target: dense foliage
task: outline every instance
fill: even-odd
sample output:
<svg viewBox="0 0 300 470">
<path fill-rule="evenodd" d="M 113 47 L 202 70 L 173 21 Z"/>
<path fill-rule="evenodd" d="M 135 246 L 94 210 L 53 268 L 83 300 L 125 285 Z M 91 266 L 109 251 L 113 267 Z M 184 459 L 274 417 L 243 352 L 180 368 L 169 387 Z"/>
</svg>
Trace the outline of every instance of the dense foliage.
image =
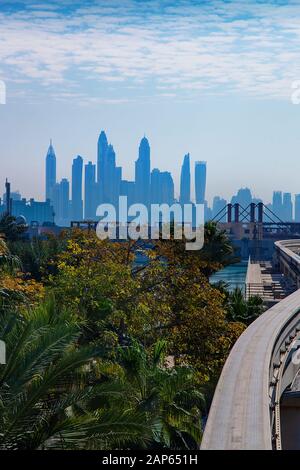
<svg viewBox="0 0 300 470">
<path fill-rule="evenodd" d="M 5 341 L 7 350 L 6 365 L 0 365 L 0 449 L 82 449 L 149 448 L 196 449 L 201 441 L 202 424 L 214 385 L 230 349 L 247 324 L 263 310 L 257 299 L 246 305 L 236 292 L 232 294 L 209 284 L 208 275 L 234 259 L 234 253 L 226 235 L 211 223 L 206 227 L 205 246 L 199 253 L 185 251 L 184 241 L 170 240 L 149 244 L 140 241 L 119 243 L 99 240 L 93 232 L 74 230 L 63 233 L 57 238 L 50 236 L 45 240 L 0 240 L 0 339 Z"/>
</svg>

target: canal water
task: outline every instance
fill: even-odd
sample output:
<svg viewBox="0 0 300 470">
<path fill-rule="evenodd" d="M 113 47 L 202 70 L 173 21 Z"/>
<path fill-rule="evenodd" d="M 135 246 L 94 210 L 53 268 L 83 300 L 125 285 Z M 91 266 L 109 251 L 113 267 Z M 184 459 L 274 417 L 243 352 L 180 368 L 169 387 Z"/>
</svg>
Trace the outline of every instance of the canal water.
<svg viewBox="0 0 300 470">
<path fill-rule="evenodd" d="M 212 275 L 209 281 L 213 284 L 221 281 L 227 283 L 229 291 L 233 291 L 237 286 L 243 290 L 244 290 L 244 285 L 246 277 L 248 262 L 244 261 L 236 264 L 230 265 Z"/>
</svg>

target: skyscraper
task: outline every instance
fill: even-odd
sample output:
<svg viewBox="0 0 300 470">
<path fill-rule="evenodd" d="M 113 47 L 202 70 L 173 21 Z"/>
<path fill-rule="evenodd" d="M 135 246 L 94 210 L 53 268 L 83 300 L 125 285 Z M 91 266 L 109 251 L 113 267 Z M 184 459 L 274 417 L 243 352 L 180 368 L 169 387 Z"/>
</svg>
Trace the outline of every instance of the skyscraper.
<svg viewBox="0 0 300 470">
<path fill-rule="evenodd" d="M 206 162 L 202 161 L 197 161 L 195 164 L 195 189 L 196 203 L 199 204 L 204 204 L 205 199 L 206 185 Z"/>
<path fill-rule="evenodd" d="M 120 191 L 120 184 L 122 171 L 121 167 L 116 167 L 116 157 L 113 145 L 108 144 L 105 132 L 102 130 L 98 142 L 98 165 L 97 170 L 98 178 L 98 193 L 97 204 L 102 203 L 106 203 L 117 204 Z"/>
<path fill-rule="evenodd" d="M 161 173 L 158 168 L 154 168 L 151 173 L 151 203 L 154 204 L 159 204 L 161 201 Z"/>
<path fill-rule="evenodd" d="M 116 174 L 116 157 L 113 145 L 109 144 L 107 148 L 104 169 L 103 195 L 103 203 L 115 203 L 115 195 L 114 190 Z"/>
<path fill-rule="evenodd" d="M 136 198 L 136 202 L 146 204 L 144 205 L 148 206 L 150 201 L 150 146 L 148 140 L 144 136 L 140 143 L 139 150 L 139 155 L 138 159 L 135 163 L 135 178 Z"/>
<path fill-rule="evenodd" d="M 135 184 L 133 181 L 121 180 L 120 187 L 120 195 L 123 196 L 127 196 L 128 207 L 129 206 L 135 203 Z"/>
<path fill-rule="evenodd" d="M 300 194 L 296 194 L 295 197 L 295 222 L 300 222 Z"/>
<path fill-rule="evenodd" d="M 156 204 L 163 204 L 163 203 L 171 205 L 174 201 L 174 184 L 173 179 L 170 172 L 162 172 L 157 169 L 153 169 L 151 173 L 151 203 Z"/>
<path fill-rule="evenodd" d="M 106 166 L 107 168 L 107 159 L 108 141 L 105 132 L 102 130 L 99 135 L 97 149 L 97 173 L 96 199 L 97 205 L 103 202 L 107 202 L 104 195 L 106 191 L 106 188 L 108 184 Z"/>
<path fill-rule="evenodd" d="M 227 205 L 227 201 L 219 196 L 215 196 L 213 200 L 212 214 L 212 218 L 216 217 L 225 207 Z M 226 222 L 226 216 L 224 215 L 220 220 L 220 222 Z"/>
<path fill-rule="evenodd" d="M 90 220 L 95 220 L 97 204 L 96 199 L 96 166 L 90 162 L 85 165 L 85 202 L 84 215 L 85 219 Z"/>
<path fill-rule="evenodd" d="M 283 205 L 282 192 L 280 191 L 274 191 L 273 194 L 273 200 L 272 207 L 273 211 L 279 219 L 282 219 L 283 217 Z"/>
<path fill-rule="evenodd" d="M 54 220 L 57 226 L 59 224 L 61 217 L 60 198 L 60 183 L 56 183 L 53 188 L 53 200 Z"/>
<path fill-rule="evenodd" d="M 60 199 L 59 202 L 60 207 L 61 225 L 65 226 L 69 225 L 70 219 L 70 196 L 69 198 L 70 188 L 69 181 L 65 178 L 61 179 L 59 195 Z"/>
<path fill-rule="evenodd" d="M 252 197 L 251 190 L 248 188 L 240 188 L 237 193 L 237 194 L 232 197 L 231 202 L 233 204 L 239 203 L 245 210 L 251 203 L 253 199 Z"/>
<path fill-rule="evenodd" d="M 162 199 L 163 203 L 165 203 L 171 205 L 174 203 L 174 184 L 172 176 L 170 172 L 166 171 L 161 173 L 162 189 Z"/>
<path fill-rule="evenodd" d="M 118 206 L 119 199 L 121 186 L 122 176 L 122 167 L 115 167 L 114 172 L 113 189 L 112 200 L 114 205 L 115 203 L 115 206 Z"/>
<path fill-rule="evenodd" d="M 83 218 L 83 211 L 82 188 L 83 164 L 83 160 L 81 156 L 77 156 L 73 161 L 72 170 L 72 219 L 80 222 Z"/>
<path fill-rule="evenodd" d="M 283 216 L 282 220 L 286 222 L 291 222 L 293 219 L 293 206 L 292 202 L 291 193 L 283 193 Z"/>
<path fill-rule="evenodd" d="M 97 182 L 103 184 L 103 180 L 105 172 L 105 164 L 107 151 L 108 147 L 108 143 L 106 135 L 104 131 L 101 131 L 98 141 L 97 163 Z"/>
<path fill-rule="evenodd" d="M 52 145 L 52 140 L 50 140 L 50 144 L 47 152 L 46 159 L 46 199 L 52 200 L 53 198 L 53 188 L 56 182 L 56 157 L 54 149 Z"/>
<path fill-rule="evenodd" d="M 60 183 L 56 183 L 53 188 L 53 205 L 54 211 L 55 223 L 60 226 L 68 226 L 70 222 L 70 196 L 69 198 L 70 189 L 69 180 L 63 178 Z"/>
<path fill-rule="evenodd" d="M 190 203 L 191 186 L 190 167 L 190 156 L 191 155 L 187 154 L 184 156 L 184 160 L 183 162 L 181 171 L 180 188 L 180 203 L 182 204 L 186 204 Z"/>
</svg>

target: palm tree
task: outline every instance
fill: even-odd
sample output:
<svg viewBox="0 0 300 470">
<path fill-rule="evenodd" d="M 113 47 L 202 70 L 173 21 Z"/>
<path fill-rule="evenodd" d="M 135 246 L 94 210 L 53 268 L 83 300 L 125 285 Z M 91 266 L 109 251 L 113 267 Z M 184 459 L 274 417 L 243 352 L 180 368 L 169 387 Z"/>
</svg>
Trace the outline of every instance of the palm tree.
<svg viewBox="0 0 300 470">
<path fill-rule="evenodd" d="M 43 278 L 50 274 L 56 273 L 55 265 L 54 261 L 59 253 L 65 248 L 66 243 L 62 237 L 55 237 L 49 234 L 46 239 L 34 238 L 29 241 L 19 240 L 9 243 L 10 250 L 21 260 L 23 268 L 26 273 L 29 273 L 32 278 L 39 282 L 41 282 Z"/>
<path fill-rule="evenodd" d="M 114 410 L 107 406 L 95 409 L 91 405 L 93 398 L 102 399 L 106 403 L 108 398 L 124 396 L 124 388 L 115 383 L 100 383 L 94 386 L 92 379 L 94 375 L 93 371 L 100 353 L 92 347 L 77 347 L 80 329 L 76 320 L 66 311 L 58 312 L 54 302 L 50 301 L 27 314 L 22 320 L 11 314 L 0 317 L 0 339 L 6 343 L 7 357 L 6 365 L 0 365 L 0 449 L 57 449 L 61 448 L 82 449 L 90 448 L 103 449 L 119 448 L 125 445 L 145 445 L 152 437 L 153 430 L 151 420 L 145 420 L 145 413 L 136 411 L 125 405 L 116 406 Z"/>
<path fill-rule="evenodd" d="M 208 263 L 206 274 L 208 277 L 215 271 L 219 269 L 224 266 L 231 264 L 238 261 L 238 259 L 234 254 L 234 250 L 232 245 L 225 231 L 219 228 L 216 222 L 210 221 L 205 223 L 204 241 L 205 239 L 204 247 L 200 250 L 199 255 L 202 260 Z"/>
<path fill-rule="evenodd" d="M 23 233 L 27 230 L 27 225 L 24 224 L 26 223 L 18 223 L 16 217 L 6 213 L 4 213 L 0 218 L 0 234 L 4 235 L 7 240 L 12 241 L 18 240 Z"/>
<path fill-rule="evenodd" d="M 21 263 L 18 257 L 11 254 L 4 239 L 0 237 L 0 315 L 4 311 L 8 309 L 12 305 L 14 300 L 25 301 L 25 296 L 20 292 L 13 292 L 9 291 L 4 287 L 3 282 L 3 276 L 11 276 L 15 275 L 17 271 L 21 269 Z"/>
<path fill-rule="evenodd" d="M 259 296 L 252 296 L 247 300 L 244 298 L 242 290 L 240 288 L 236 288 L 233 292 L 228 295 L 227 301 L 227 316 L 230 321 L 238 321 L 248 325 L 251 323 L 262 314 L 264 310 L 264 306 L 263 301 Z"/>
<path fill-rule="evenodd" d="M 152 447 L 165 447 L 175 449 L 196 449 L 199 445 L 201 438 L 201 410 L 204 406 L 204 397 L 197 387 L 193 370 L 188 367 L 171 367 L 166 365 L 166 345 L 165 341 L 159 341 L 154 345 L 151 353 L 147 353 L 141 345 L 134 341 L 132 345 L 120 350 L 120 363 L 123 369 L 123 383 L 127 389 L 126 399 L 136 403 L 138 411 L 142 411 L 158 419 L 155 436 Z"/>
</svg>

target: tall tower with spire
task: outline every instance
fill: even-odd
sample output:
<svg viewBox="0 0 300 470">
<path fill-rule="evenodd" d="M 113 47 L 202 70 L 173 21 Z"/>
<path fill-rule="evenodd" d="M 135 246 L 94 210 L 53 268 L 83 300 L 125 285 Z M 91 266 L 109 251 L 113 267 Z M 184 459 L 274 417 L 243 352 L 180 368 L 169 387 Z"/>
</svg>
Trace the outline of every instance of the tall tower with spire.
<svg viewBox="0 0 300 470">
<path fill-rule="evenodd" d="M 190 203 L 191 185 L 190 164 L 190 154 L 185 154 L 184 159 L 181 171 L 180 188 L 180 203 L 182 204 L 186 204 Z"/>
<path fill-rule="evenodd" d="M 50 144 L 47 152 L 46 159 L 46 201 L 48 198 L 51 202 L 53 199 L 53 189 L 56 183 L 56 157 L 54 149 L 52 143 L 52 139 L 50 139 Z"/>
<path fill-rule="evenodd" d="M 98 141 L 97 163 L 97 182 L 103 184 L 103 180 L 105 175 L 105 165 L 107 157 L 108 143 L 107 137 L 105 132 L 101 130 Z"/>
<path fill-rule="evenodd" d="M 144 136 L 140 142 L 139 151 L 139 156 L 135 164 L 135 173 L 136 195 L 135 199 L 137 203 L 142 203 L 148 206 L 150 202 L 150 169 L 151 165 L 150 160 L 150 146 L 147 138 Z"/>
<path fill-rule="evenodd" d="M 103 187 L 108 184 L 107 179 L 107 165 L 108 143 L 106 133 L 102 130 L 100 134 L 98 139 L 97 152 L 97 172 L 96 179 L 97 177 L 96 196 L 95 195 L 97 204 L 104 202 L 106 189 Z"/>
</svg>

